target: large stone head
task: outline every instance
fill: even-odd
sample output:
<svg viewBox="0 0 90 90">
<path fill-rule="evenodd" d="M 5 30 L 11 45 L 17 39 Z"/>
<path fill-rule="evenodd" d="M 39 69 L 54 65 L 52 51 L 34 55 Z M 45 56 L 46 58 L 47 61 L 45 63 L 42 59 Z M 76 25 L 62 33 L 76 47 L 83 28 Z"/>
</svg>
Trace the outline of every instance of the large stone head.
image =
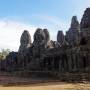
<svg viewBox="0 0 90 90">
<path fill-rule="evenodd" d="M 34 40 L 33 44 L 35 47 L 44 46 L 45 44 L 45 35 L 42 29 L 38 28 L 35 33 L 34 36 Z"/>
<path fill-rule="evenodd" d="M 25 29 L 23 33 L 22 33 L 20 41 L 21 45 L 25 44 L 28 45 L 26 44 L 31 44 L 31 37 L 28 31 L 26 30 Z"/>
<path fill-rule="evenodd" d="M 63 35 L 63 31 L 58 31 L 57 37 L 57 41 L 61 46 L 64 41 L 65 39 L 64 33 Z"/>
<path fill-rule="evenodd" d="M 79 27 L 79 23 L 77 19 L 77 16 L 73 16 L 71 22 L 71 28 L 74 29 L 78 29 Z"/>
<path fill-rule="evenodd" d="M 50 41 L 50 37 L 49 33 L 47 29 L 43 29 L 43 31 L 45 35 L 46 44 L 48 41 Z"/>
<path fill-rule="evenodd" d="M 20 41 L 19 53 L 25 52 L 27 48 L 29 48 L 31 45 L 31 37 L 28 31 L 26 30 L 25 29 L 21 36 Z"/>
</svg>

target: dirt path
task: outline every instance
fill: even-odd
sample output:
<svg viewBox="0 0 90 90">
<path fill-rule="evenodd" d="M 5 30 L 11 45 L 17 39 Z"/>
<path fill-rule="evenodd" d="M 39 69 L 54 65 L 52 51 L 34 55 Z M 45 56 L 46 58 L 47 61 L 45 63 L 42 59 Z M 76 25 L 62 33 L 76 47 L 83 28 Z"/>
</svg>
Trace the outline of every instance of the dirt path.
<svg viewBox="0 0 90 90">
<path fill-rule="evenodd" d="M 33 85 L 29 86 L 30 85 L 26 86 L 11 86 L 13 87 L 9 86 L 11 87 L 6 87 L 0 86 L 0 90 L 90 90 L 90 84 L 66 84 L 56 83 L 58 84 L 52 83 L 51 84 L 49 83 L 46 84 L 36 85 L 31 86 Z"/>
<path fill-rule="evenodd" d="M 8 76 L 3 75 L 5 76 L 0 75 L 0 90 L 90 90 L 90 83 L 85 83 L 87 84 L 81 83 L 67 83 L 59 82 L 55 81 L 55 82 L 49 80 L 49 82 L 47 82 L 47 80 L 43 82 L 43 80 L 39 80 L 38 78 L 37 80 L 35 79 L 21 78 Z M 40 82 L 39 83 L 39 84 L 36 83 Z"/>
</svg>

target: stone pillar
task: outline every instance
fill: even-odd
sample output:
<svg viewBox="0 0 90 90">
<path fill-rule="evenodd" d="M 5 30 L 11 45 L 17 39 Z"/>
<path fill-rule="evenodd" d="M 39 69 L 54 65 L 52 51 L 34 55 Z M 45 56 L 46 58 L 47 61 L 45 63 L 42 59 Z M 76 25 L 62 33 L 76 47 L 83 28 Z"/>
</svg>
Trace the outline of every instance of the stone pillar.
<svg viewBox="0 0 90 90">
<path fill-rule="evenodd" d="M 79 65 L 79 61 L 78 52 L 76 55 L 76 69 L 78 72 Z"/>
<path fill-rule="evenodd" d="M 73 57 L 73 63 L 74 67 L 73 70 L 76 71 L 76 54 L 74 52 Z"/>
<path fill-rule="evenodd" d="M 59 66 L 59 72 L 63 71 L 62 70 L 62 60 L 60 55 Z"/>
<path fill-rule="evenodd" d="M 72 69 L 72 61 L 70 53 L 68 56 L 68 70 L 71 71 Z"/>
<path fill-rule="evenodd" d="M 54 57 L 52 57 L 52 71 L 54 71 Z"/>
</svg>

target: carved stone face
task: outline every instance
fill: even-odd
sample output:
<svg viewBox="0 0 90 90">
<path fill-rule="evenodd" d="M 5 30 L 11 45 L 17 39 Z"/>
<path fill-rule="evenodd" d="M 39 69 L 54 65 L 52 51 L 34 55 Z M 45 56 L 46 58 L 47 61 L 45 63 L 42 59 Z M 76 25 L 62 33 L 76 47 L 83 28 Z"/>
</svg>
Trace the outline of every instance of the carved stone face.
<svg viewBox="0 0 90 90">
<path fill-rule="evenodd" d="M 18 52 L 22 54 L 26 52 L 27 48 L 31 47 L 31 37 L 28 31 L 26 30 L 25 29 L 21 36 L 20 42 L 20 46 Z"/>
<path fill-rule="evenodd" d="M 64 33 L 63 35 L 63 31 L 58 31 L 57 37 L 57 41 L 61 46 L 64 41 L 65 39 Z"/>
<path fill-rule="evenodd" d="M 20 42 L 22 45 L 24 44 L 28 45 L 26 44 L 31 44 L 31 37 L 28 31 L 26 30 L 24 30 L 24 32 L 22 34 Z"/>
<path fill-rule="evenodd" d="M 45 35 L 43 31 L 41 30 L 43 29 L 37 29 L 34 35 L 34 40 L 33 45 L 36 46 L 41 46 L 45 44 Z"/>
<path fill-rule="evenodd" d="M 47 29 L 43 29 L 43 31 L 45 35 L 46 43 L 49 41 L 50 41 L 50 37 L 49 33 Z"/>
<path fill-rule="evenodd" d="M 79 23 L 77 19 L 77 16 L 73 16 L 71 22 L 71 29 L 79 29 Z"/>
<path fill-rule="evenodd" d="M 39 43 L 41 43 L 44 39 L 44 37 L 39 33 L 37 33 L 34 38 L 35 41 Z"/>
</svg>

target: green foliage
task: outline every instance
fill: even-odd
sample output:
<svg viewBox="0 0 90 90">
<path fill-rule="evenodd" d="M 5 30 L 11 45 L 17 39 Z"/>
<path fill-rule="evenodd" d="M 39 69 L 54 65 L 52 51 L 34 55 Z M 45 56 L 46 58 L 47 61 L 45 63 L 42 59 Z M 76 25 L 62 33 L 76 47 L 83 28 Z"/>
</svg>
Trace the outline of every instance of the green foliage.
<svg viewBox="0 0 90 90">
<path fill-rule="evenodd" d="M 2 49 L 0 52 L 0 60 L 4 60 L 6 57 L 10 52 L 10 50 L 8 49 Z"/>
</svg>

